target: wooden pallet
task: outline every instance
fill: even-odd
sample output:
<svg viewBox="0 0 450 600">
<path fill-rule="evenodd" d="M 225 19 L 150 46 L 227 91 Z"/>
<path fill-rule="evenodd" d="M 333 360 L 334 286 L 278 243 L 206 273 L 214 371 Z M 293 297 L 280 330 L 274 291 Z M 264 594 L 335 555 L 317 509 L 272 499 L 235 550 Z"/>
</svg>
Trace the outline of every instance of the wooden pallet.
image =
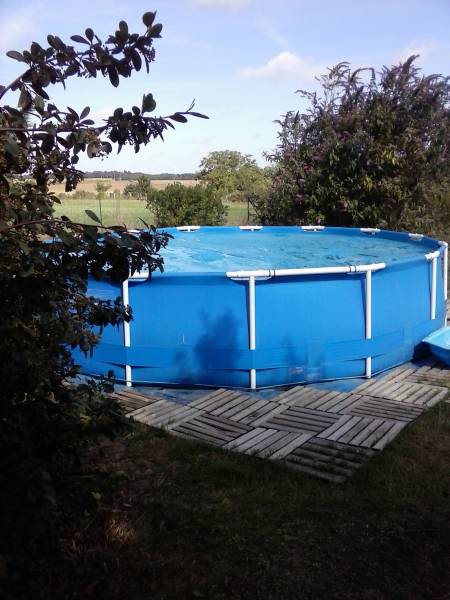
<svg viewBox="0 0 450 600">
<path fill-rule="evenodd" d="M 112 395 L 125 405 L 129 417 L 150 426 L 164 428 L 177 436 L 218 446 L 226 450 L 248 454 L 272 460 L 282 460 L 288 467 L 334 482 L 343 482 L 394 439 L 404 427 L 438 402 L 448 400 L 450 395 L 450 370 L 432 359 L 416 367 L 409 365 L 397 368 L 385 375 L 364 382 L 352 392 L 342 392 L 320 389 L 312 385 L 296 386 L 269 399 L 223 388 L 196 393 L 188 403 L 179 404 L 173 392 L 168 399 L 161 396 L 142 394 L 134 390 L 124 389 L 116 392 Z"/>
</svg>

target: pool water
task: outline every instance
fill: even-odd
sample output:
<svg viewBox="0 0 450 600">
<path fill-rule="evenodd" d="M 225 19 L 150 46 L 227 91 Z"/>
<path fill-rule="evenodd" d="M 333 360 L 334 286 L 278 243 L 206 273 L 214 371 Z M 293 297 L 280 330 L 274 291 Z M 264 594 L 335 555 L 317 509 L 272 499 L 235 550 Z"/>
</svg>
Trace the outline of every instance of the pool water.
<svg viewBox="0 0 450 600">
<path fill-rule="evenodd" d="M 424 250 L 422 245 L 410 240 L 405 241 L 370 235 L 345 236 L 337 233 L 313 232 L 305 232 L 297 228 L 283 228 L 254 231 L 242 231 L 225 227 L 217 230 L 205 228 L 197 232 L 181 232 L 170 230 L 174 237 L 162 253 L 166 272 L 223 272 L 243 269 L 247 270 L 339 266 L 384 262 L 388 264 L 407 259 L 423 256 Z"/>
</svg>

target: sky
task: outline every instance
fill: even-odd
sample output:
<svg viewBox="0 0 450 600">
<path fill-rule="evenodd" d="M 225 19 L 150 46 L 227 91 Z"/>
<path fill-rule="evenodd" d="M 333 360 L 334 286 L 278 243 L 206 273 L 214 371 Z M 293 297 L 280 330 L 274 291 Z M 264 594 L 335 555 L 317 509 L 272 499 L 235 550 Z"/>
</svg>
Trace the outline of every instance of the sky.
<svg viewBox="0 0 450 600">
<path fill-rule="evenodd" d="M 6 57 L 7 50 L 25 50 L 34 40 L 45 46 L 47 34 L 52 33 L 66 40 L 90 27 L 103 39 L 116 30 L 121 19 L 127 21 L 131 32 L 143 32 L 142 13 L 157 10 L 156 22 L 163 23 L 162 39 L 155 40 L 156 59 L 148 75 L 144 70 L 127 79 L 121 78 L 119 87 L 115 89 L 105 80 L 71 79 L 66 90 L 56 86 L 51 91 L 52 98 L 59 107 L 70 106 L 79 112 L 88 104 L 92 115 L 99 123 L 118 106 L 140 105 L 143 93 L 152 92 L 157 102 L 156 114 L 164 115 L 187 109 L 194 98 L 196 110 L 209 116 L 209 120 L 192 119 L 167 133 L 165 141 L 155 140 L 137 154 L 130 148 L 103 160 L 83 158 L 79 164 L 83 170 L 128 170 L 148 173 L 196 171 L 202 159 L 212 151 L 229 149 L 252 155 L 260 165 L 265 164 L 264 152 L 269 152 L 276 147 L 278 126 L 275 121 L 290 110 L 305 110 L 305 105 L 295 90 L 319 88 L 316 77 L 338 62 L 347 60 L 354 68 L 372 66 L 379 70 L 382 66 L 395 64 L 413 54 L 421 54 L 417 64 L 427 73 L 450 74 L 450 0 L 278 0 L 78 0 L 71 2 L 60 0 L 0 0 L 0 83 L 5 85 L 21 73 L 21 64 Z M 11 94 L 4 99 L 13 106 L 17 99 Z"/>
</svg>

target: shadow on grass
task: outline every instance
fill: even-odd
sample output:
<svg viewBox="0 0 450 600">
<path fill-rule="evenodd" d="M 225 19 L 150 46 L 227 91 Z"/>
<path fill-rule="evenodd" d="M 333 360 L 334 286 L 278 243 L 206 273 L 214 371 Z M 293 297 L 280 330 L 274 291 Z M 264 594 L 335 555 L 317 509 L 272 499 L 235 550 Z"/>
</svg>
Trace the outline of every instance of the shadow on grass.
<svg viewBox="0 0 450 600">
<path fill-rule="evenodd" d="M 67 503 L 65 517 L 52 550 L 41 544 L 39 553 L 23 552 L 22 563 L 4 560 L 4 579 L 15 585 L 13 598 L 70 598 L 187 599 L 191 598 L 284 600 L 290 598 L 390 599 L 445 598 L 450 583 L 445 554 L 448 549 L 450 430 L 450 405 L 440 404 L 405 429 L 394 442 L 344 485 L 334 485 L 297 473 L 278 463 L 221 451 L 210 446 L 177 439 L 162 432 L 139 427 L 129 436 L 89 453 L 78 483 L 89 500 L 87 508 Z"/>
</svg>

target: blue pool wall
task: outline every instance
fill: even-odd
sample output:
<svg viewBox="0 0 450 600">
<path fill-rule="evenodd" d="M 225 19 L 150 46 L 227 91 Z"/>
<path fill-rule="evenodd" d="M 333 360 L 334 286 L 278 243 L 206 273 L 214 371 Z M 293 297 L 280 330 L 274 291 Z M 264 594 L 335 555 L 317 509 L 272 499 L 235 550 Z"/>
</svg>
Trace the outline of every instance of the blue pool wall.
<svg viewBox="0 0 450 600">
<path fill-rule="evenodd" d="M 365 339 L 365 273 L 278 277 L 256 282 L 256 350 L 249 350 L 248 282 L 229 279 L 225 273 L 157 273 L 148 281 L 129 280 L 129 296 L 134 318 L 130 325 L 131 347 L 124 347 L 122 330 L 110 326 L 105 329 L 92 358 L 75 351 L 75 358 L 83 373 L 98 376 L 113 372 L 118 381 L 125 380 L 125 365 L 131 365 L 133 383 L 220 386 L 249 388 L 249 370 L 255 369 L 258 387 L 322 381 L 332 379 L 364 376 L 366 357 L 372 357 L 372 374 L 410 360 L 427 349 L 421 339 L 445 324 L 445 307 L 441 261 L 444 249 L 437 241 L 425 237 L 416 242 L 423 250 L 423 256 L 389 264 L 383 269 L 372 273 L 372 339 Z M 437 274 L 436 319 L 430 319 L 431 261 L 426 261 L 425 254 L 440 249 Z M 121 294 L 121 286 L 107 281 L 90 280 L 88 294 L 106 299 L 114 299 Z M 299 231 L 299 235 L 364 235 L 357 229 L 330 228 L 315 233 Z M 408 234 L 383 231 L 376 235 L 385 239 L 409 241 Z M 270 226 L 257 232 L 242 231 L 242 235 L 270 235 Z M 202 228 L 204 235 L 217 228 Z M 231 228 L 219 228 L 224 234 Z"/>
</svg>

